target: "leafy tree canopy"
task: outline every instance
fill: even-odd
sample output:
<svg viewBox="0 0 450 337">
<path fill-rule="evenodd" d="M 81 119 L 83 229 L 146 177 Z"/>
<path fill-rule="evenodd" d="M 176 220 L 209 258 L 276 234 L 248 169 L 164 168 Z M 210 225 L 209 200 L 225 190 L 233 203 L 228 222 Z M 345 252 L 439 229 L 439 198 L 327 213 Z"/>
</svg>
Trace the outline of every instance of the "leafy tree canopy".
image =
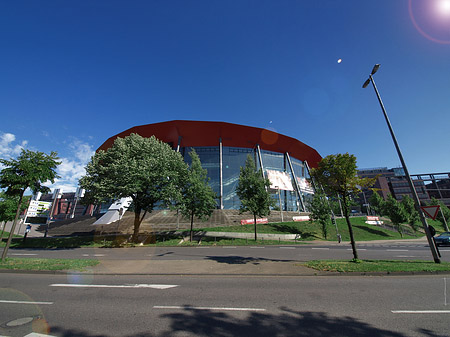
<svg viewBox="0 0 450 337">
<path fill-rule="evenodd" d="M 395 226 L 396 226 L 400 234 L 402 235 L 402 233 L 400 225 L 403 223 L 408 221 L 408 215 L 405 210 L 402 204 L 395 199 L 392 195 L 389 195 L 386 201 L 385 206 L 385 210 L 387 215 Z"/>
<path fill-rule="evenodd" d="M 146 212 L 151 212 L 155 206 L 171 206 L 182 201 L 182 189 L 187 173 L 187 167 L 180 153 L 175 152 L 168 144 L 160 141 L 154 137 L 146 138 L 136 134 L 132 134 L 124 138 L 116 138 L 113 145 L 106 151 L 101 150 L 96 153 L 86 167 L 86 175 L 80 179 L 80 186 L 85 189 L 87 198 L 100 202 L 106 202 L 130 197 L 133 201 L 135 215 L 133 239 L 136 242 L 140 225 Z M 145 212 L 140 218 L 141 211 Z"/>
<path fill-rule="evenodd" d="M 313 168 L 311 171 L 311 175 L 314 180 L 323 187 L 326 193 L 331 196 L 337 195 L 341 197 L 343 210 L 349 230 L 350 237 L 353 251 L 354 258 L 358 259 L 352 227 L 349 216 L 350 216 L 350 210 L 352 195 L 360 192 L 363 187 L 370 187 L 375 183 L 375 178 L 362 178 L 357 176 L 357 172 L 356 157 L 347 153 L 344 154 L 329 155 L 320 161 L 317 168 Z"/>
<path fill-rule="evenodd" d="M 309 205 L 310 213 L 310 217 L 311 221 L 317 221 L 321 225 L 323 237 L 327 238 L 327 225 L 330 220 L 331 211 L 330 206 L 326 199 L 326 195 L 318 191 L 314 195 Z"/>
<path fill-rule="evenodd" d="M 54 183 L 55 179 L 60 177 L 56 173 L 56 169 L 59 164 L 57 154 L 55 151 L 48 155 L 42 152 L 36 152 L 28 150 L 22 150 L 21 154 L 15 159 L 5 160 L 7 159 L 0 159 L 0 163 L 6 167 L 0 171 L 0 188 L 6 189 L 6 195 L 22 195 L 28 187 L 34 193 L 40 192 L 47 193 L 50 189 L 42 184 L 48 181 Z"/>
<path fill-rule="evenodd" d="M 375 212 L 380 215 L 385 215 L 384 206 L 385 208 L 385 201 L 383 198 L 378 192 L 374 191 L 373 192 L 373 193 L 369 200 L 370 204 L 370 205 Z"/>
<path fill-rule="evenodd" d="M 5 248 L 2 254 L 2 260 L 5 260 L 7 254 L 21 209 L 24 194 L 26 189 L 30 188 L 33 193 L 42 192 L 48 192 L 50 189 L 42 184 L 49 181 L 54 183 L 55 179 L 60 177 L 56 173 L 56 169 L 59 164 L 56 151 L 48 155 L 42 152 L 36 152 L 28 150 L 22 150 L 21 154 L 15 159 L 5 160 L 7 159 L 0 159 L 0 163 L 6 166 L 0 172 L 0 188 L 6 189 L 6 196 L 14 196 L 18 197 L 16 213 L 9 237 Z"/>
<path fill-rule="evenodd" d="M 254 215 L 255 235 L 255 240 L 257 239 L 256 226 L 256 218 L 270 214 L 270 207 L 275 206 L 275 201 L 271 196 L 268 190 L 270 186 L 270 181 L 262 176 L 261 170 L 256 170 L 255 163 L 251 155 L 248 155 L 246 160 L 245 167 L 241 167 L 240 172 L 239 181 L 236 189 L 236 193 L 241 202 L 240 212 L 250 212 Z"/>
<path fill-rule="evenodd" d="M 194 216 L 201 219 L 207 219 L 212 213 L 214 208 L 216 208 L 216 195 L 208 183 L 209 179 L 207 176 L 207 170 L 202 168 L 200 158 L 193 148 L 189 154 L 191 158 L 191 165 L 188 171 L 187 180 L 184 186 L 183 195 L 183 201 L 181 204 L 181 212 L 184 217 L 189 218 L 191 222 L 190 239 L 192 242 Z"/>
</svg>

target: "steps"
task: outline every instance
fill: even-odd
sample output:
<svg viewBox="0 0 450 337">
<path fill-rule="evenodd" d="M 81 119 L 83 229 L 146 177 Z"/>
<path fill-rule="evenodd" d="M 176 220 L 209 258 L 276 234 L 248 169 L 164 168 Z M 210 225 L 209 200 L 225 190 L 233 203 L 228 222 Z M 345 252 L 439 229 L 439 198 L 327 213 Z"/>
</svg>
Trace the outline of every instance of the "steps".
<svg viewBox="0 0 450 337">
<path fill-rule="evenodd" d="M 134 226 L 134 213 L 126 211 L 121 220 L 105 225 L 94 225 L 94 223 L 99 217 L 84 216 L 51 223 L 49 229 L 49 236 L 76 236 L 102 234 L 132 234 Z M 165 210 L 156 210 L 145 216 L 140 226 L 140 233 L 145 234 L 168 231 L 185 230 L 190 229 L 190 221 L 184 218 L 175 211 Z M 240 214 L 238 210 L 214 210 L 210 218 L 204 222 L 198 219 L 194 219 L 194 228 L 217 227 L 239 225 L 242 219 L 253 219 L 253 215 L 249 213 Z M 274 211 L 267 217 L 270 222 L 281 222 L 281 215 L 279 211 Z M 291 221 L 293 216 L 298 216 L 299 212 L 283 212 L 283 217 L 285 221 Z M 45 232 L 45 225 L 39 227 L 38 231 Z M 304 215 L 307 213 L 302 213 L 299 215 Z"/>
</svg>

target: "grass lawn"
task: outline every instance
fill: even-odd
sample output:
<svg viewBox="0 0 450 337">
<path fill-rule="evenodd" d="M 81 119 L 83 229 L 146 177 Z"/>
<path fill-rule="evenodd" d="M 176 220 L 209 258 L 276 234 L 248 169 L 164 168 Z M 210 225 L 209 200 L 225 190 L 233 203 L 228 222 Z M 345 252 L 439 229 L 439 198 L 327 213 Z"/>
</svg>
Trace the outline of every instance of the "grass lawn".
<svg viewBox="0 0 450 337">
<path fill-rule="evenodd" d="M 257 224 L 257 233 L 284 234 L 299 234 L 301 237 L 300 241 L 259 240 L 255 242 L 253 239 L 236 239 L 204 237 L 201 241 L 200 245 L 260 245 L 283 244 L 298 244 L 306 241 L 319 240 L 325 240 L 320 225 L 306 221 L 304 222 L 289 222 L 265 224 Z M 66 248 L 89 247 L 103 247 L 107 248 L 116 247 L 126 247 L 141 246 L 137 244 L 126 243 L 127 239 L 130 235 L 120 235 L 118 236 L 97 236 L 50 238 L 27 238 L 25 242 L 20 239 L 13 239 L 11 246 L 13 248 L 41 248 L 45 249 Z M 352 217 L 351 220 L 356 241 L 387 240 L 402 239 L 400 233 L 372 225 L 365 224 L 365 217 Z M 165 236 L 155 235 L 157 236 L 151 236 L 144 242 L 144 246 L 192 246 L 200 244 L 196 241 L 194 242 L 181 242 L 181 235 Z M 240 232 L 254 233 L 254 225 L 236 225 L 232 226 L 207 228 L 196 228 L 195 231 Z M 350 241 L 347 224 L 344 219 L 337 219 L 337 225 L 340 233 L 344 241 Z M 335 227 L 330 223 L 327 228 L 328 234 L 326 241 L 337 241 Z M 442 225 L 437 221 L 429 220 L 429 224 L 433 225 L 438 231 L 443 231 Z M 421 237 L 425 234 L 418 232 L 417 236 L 411 235 L 404 235 L 403 239 L 410 239 Z M 4 247 L 6 239 L 0 244 Z"/>
<path fill-rule="evenodd" d="M 425 272 L 446 271 L 450 271 L 450 263 L 444 262 L 437 264 L 431 261 L 408 261 L 386 260 L 359 260 L 355 261 L 331 260 L 315 260 L 302 264 L 307 267 L 322 271 L 349 272 Z"/>
<path fill-rule="evenodd" d="M 306 221 L 304 222 L 289 222 L 269 224 L 257 224 L 257 233 L 263 233 L 301 234 L 301 240 L 325 240 L 320 225 L 314 222 Z M 351 221 L 356 242 L 357 241 L 384 240 L 397 239 L 402 239 L 400 233 L 386 229 L 373 225 L 369 225 L 365 223 L 367 217 L 351 217 Z M 211 228 L 202 228 L 199 230 L 209 231 L 232 232 L 239 232 L 254 233 L 254 225 L 235 225 L 235 226 Z M 350 241 L 347 224 L 344 218 L 337 218 L 337 223 L 338 229 L 344 241 Z M 332 241 L 336 241 L 336 228 L 330 223 L 327 227 L 327 240 Z M 404 235 L 403 239 L 411 239 L 423 236 L 424 234 L 418 232 L 418 236 L 410 235 Z M 435 222 L 431 221 L 429 224 L 435 225 Z"/>
<path fill-rule="evenodd" d="M 19 270 L 46 270 L 50 271 L 63 270 L 74 270 L 81 271 L 86 270 L 87 267 L 91 267 L 96 265 L 99 263 L 97 260 L 83 259 L 51 259 L 29 258 L 6 258 L 4 262 L 0 261 L 0 269 Z"/>
</svg>

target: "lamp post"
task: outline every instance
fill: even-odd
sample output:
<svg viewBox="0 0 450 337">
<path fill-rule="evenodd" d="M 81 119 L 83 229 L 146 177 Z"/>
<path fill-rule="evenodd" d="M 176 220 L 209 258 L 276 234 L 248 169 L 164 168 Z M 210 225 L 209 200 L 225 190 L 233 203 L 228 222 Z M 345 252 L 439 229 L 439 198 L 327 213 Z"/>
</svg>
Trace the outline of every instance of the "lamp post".
<svg viewBox="0 0 450 337">
<path fill-rule="evenodd" d="M 376 64 L 373 68 L 371 73 L 368 78 L 364 83 L 362 87 L 366 88 L 371 82 L 376 94 L 384 116 L 387 124 L 400 160 L 412 195 L 415 203 L 415 206 L 418 212 L 425 231 L 431 252 L 435 263 L 440 263 L 440 261 L 437 250 L 428 225 L 425 217 L 420 206 L 420 202 L 413 183 L 404 160 L 396 138 L 387 114 L 383 103 L 375 83 L 373 76 L 378 70 L 381 64 Z"/>
</svg>

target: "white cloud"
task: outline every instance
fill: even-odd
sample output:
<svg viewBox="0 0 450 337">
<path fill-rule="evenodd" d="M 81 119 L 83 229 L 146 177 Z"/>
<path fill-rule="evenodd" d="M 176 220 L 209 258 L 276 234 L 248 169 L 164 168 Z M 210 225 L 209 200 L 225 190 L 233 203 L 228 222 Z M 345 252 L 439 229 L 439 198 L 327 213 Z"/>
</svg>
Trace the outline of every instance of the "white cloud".
<svg viewBox="0 0 450 337">
<path fill-rule="evenodd" d="M 50 181 L 44 184 L 52 189 L 57 188 L 61 188 L 63 192 L 74 192 L 78 186 L 78 180 L 85 175 L 85 167 L 95 152 L 90 144 L 84 142 L 74 138 L 68 147 L 70 152 L 68 156 L 60 158 L 61 163 L 56 170 L 60 177 L 52 185 Z M 7 159 L 15 157 L 20 154 L 21 150 L 27 146 L 28 142 L 25 140 L 19 143 L 17 143 L 15 134 L 10 133 L 0 133 L 0 158 Z M 0 163 L 0 169 L 3 167 Z"/>
<path fill-rule="evenodd" d="M 57 172 L 60 178 L 56 180 L 54 184 L 46 185 L 52 189 L 59 188 L 64 192 L 74 192 L 78 186 L 78 180 L 85 175 L 85 167 L 95 152 L 92 148 L 92 146 L 79 140 L 75 139 L 69 146 L 72 156 L 69 158 L 60 158 L 61 164 L 57 167 Z"/>
<path fill-rule="evenodd" d="M 11 157 L 19 155 L 22 149 L 25 148 L 28 143 L 26 140 L 23 141 L 19 144 L 14 144 L 16 140 L 16 136 L 14 134 L 8 133 L 1 133 L 0 136 L 0 157 L 4 159 L 8 159 Z"/>
</svg>

